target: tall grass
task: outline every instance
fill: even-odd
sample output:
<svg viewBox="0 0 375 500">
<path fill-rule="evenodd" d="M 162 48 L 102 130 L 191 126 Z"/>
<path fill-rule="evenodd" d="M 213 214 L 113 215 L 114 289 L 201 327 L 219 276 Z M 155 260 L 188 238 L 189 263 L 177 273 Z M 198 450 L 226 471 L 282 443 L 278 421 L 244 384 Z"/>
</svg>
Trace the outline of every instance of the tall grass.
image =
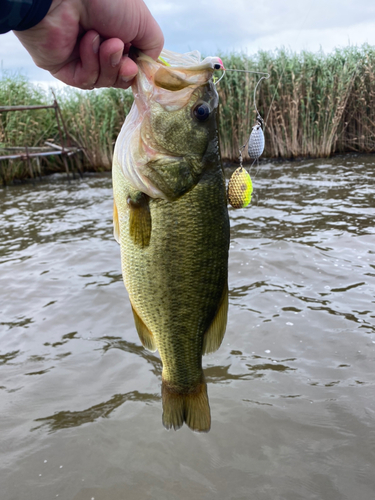
<svg viewBox="0 0 375 500">
<path fill-rule="evenodd" d="M 298 54 L 284 50 L 269 52 L 259 51 L 256 55 L 234 54 L 222 57 L 227 68 L 269 72 L 270 78 L 262 81 L 257 90 L 256 100 L 259 111 L 265 121 L 266 146 L 264 156 L 269 157 L 289 158 L 305 156 L 324 157 L 349 151 L 369 153 L 375 151 L 375 48 L 368 45 L 360 47 L 350 47 L 338 50 L 330 54 L 302 52 Z M 111 169 L 113 146 L 133 99 L 130 91 L 110 89 L 87 92 L 68 89 L 57 93 L 57 97 L 71 142 L 84 148 L 84 168 L 91 170 Z M 247 142 L 255 117 L 253 94 L 259 75 L 247 73 L 228 72 L 217 86 L 221 102 L 219 120 L 221 150 L 224 159 L 237 160 L 239 148 Z M 5 146 L 43 146 L 46 141 L 60 142 L 56 121 L 52 110 L 0 113 L 0 155 Z M 51 94 L 29 83 L 25 78 L 8 76 L 0 80 L 0 105 L 20 105 L 51 104 L 54 98 Z M 25 162 L 2 162 L 2 169 L 8 179 L 25 177 L 30 174 Z M 50 157 L 43 160 L 43 171 L 64 170 L 60 159 Z"/>
<path fill-rule="evenodd" d="M 55 92 L 69 136 L 64 138 L 65 144 L 81 146 L 83 153 L 83 168 L 92 171 L 110 170 L 111 166 L 114 143 L 133 101 L 131 92 L 112 89 L 88 92 L 79 91 L 72 88 L 69 88 Z M 46 141 L 61 144 L 58 126 L 53 109 L 43 110 L 0 112 L 0 156 L 11 153 L 4 148 L 17 146 L 44 147 Z M 0 106 L 33 105 L 52 105 L 55 96 L 51 92 L 31 84 L 23 76 L 7 77 L 0 80 Z M 15 179 L 21 179 L 30 176 L 28 165 L 24 160 L 1 161 L 1 174 L 5 182 Z M 60 157 L 51 156 L 41 158 L 43 172 L 65 171 Z"/>
<path fill-rule="evenodd" d="M 75 144 L 80 145 L 83 149 L 87 164 L 94 170 L 107 170 L 111 168 L 114 144 L 133 101 L 131 91 L 121 91 L 114 89 L 104 89 L 99 91 L 87 92 L 68 91 L 58 99 L 62 110 L 62 114 L 71 138 Z"/>
<path fill-rule="evenodd" d="M 365 45 L 360 48 L 354 47 L 338 50 L 331 54 L 302 52 L 298 54 L 282 50 L 275 52 L 259 52 L 255 56 L 235 55 L 223 57 L 225 66 L 231 68 L 269 72 L 270 78 L 261 82 L 257 94 L 257 106 L 266 123 L 265 130 L 266 141 L 265 156 L 272 157 L 292 158 L 300 156 L 325 157 L 337 152 L 353 151 L 370 152 L 375 151 L 375 48 Z M 220 117 L 220 132 L 223 157 L 234 158 L 238 155 L 238 150 L 247 140 L 255 119 L 254 103 L 252 92 L 260 76 L 251 74 L 228 72 L 221 82 L 219 91 L 223 105 Z"/>
<path fill-rule="evenodd" d="M 35 111 L 9 112 L 0 113 L 0 157 L 11 152 L 3 150 L 7 146 L 27 146 L 31 147 L 43 145 L 45 140 L 52 139 L 57 135 L 57 128 L 56 121 L 54 117 L 53 110 L 33 110 Z M 15 77 L 6 77 L 0 80 L 0 106 L 25 105 L 46 105 L 46 95 L 41 89 L 29 83 L 27 79 L 19 76 Z M 2 161 L 1 170 L 2 177 L 6 181 L 29 176 L 29 170 L 26 162 L 14 161 Z"/>
</svg>

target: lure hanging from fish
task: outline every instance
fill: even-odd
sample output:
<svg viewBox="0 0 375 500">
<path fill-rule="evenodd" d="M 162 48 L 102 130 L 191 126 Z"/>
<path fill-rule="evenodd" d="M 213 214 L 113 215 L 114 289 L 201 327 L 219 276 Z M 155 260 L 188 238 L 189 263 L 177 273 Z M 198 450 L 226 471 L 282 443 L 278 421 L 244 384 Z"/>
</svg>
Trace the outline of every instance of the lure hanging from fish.
<svg viewBox="0 0 375 500">
<path fill-rule="evenodd" d="M 234 171 L 229 181 L 227 193 L 228 200 L 233 208 L 245 208 L 251 201 L 253 188 L 251 178 L 248 172 L 242 167 L 242 151 L 246 148 L 246 143 L 239 151 L 239 155 L 240 167 Z M 256 91 L 258 86 L 263 79 L 268 79 L 270 75 L 267 73 L 253 71 L 232 69 L 225 69 L 220 59 L 220 64 L 215 65 L 213 69 L 223 69 L 223 74 L 219 79 L 214 82 L 216 86 L 224 75 L 226 71 L 234 71 L 250 73 L 256 73 L 266 75 L 261 77 L 257 83 L 254 90 L 254 105 L 257 116 L 256 123 L 253 127 L 247 144 L 249 157 L 255 161 L 257 161 L 264 151 L 265 141 L 263 130 L 264 122 L 258 111 L 256 104 Z"/>
<path fill-rule="evenodd" d="M 253 190 L 252 181 L 248 172 L 243 168 L 242 163 L 243 162 L 242 153 L 246 146 L 246 143 L 239 151 L 239 156 L 240 166 L 233 173 L 229 181 L 227 193 L 228 201 L 233 208 L 245 208 L 250 204 Z M 264 136 L 262 128 L 263 124 L 263 120 L 258 112 L 256 124 L 253 127 L 247 144 L 249 157 L 255 161 L 261 156 L 264 150 L 265 142 Z"/>
<path fill-rule="evenodd" d="M 263 130 L 262 131 L 263 120 L 258 113 L 257 119 L 257 123 L 253 126 L 252 131 L 249 138 L 248 145 L 248 153 L 250 158 L 256 160 L 261 156 L 264 150 L 265 144 L 265 140 Z"/>
<path fill-rule="evenodd" d="M 251 177 L 245 169 L 241 165 L 233 173 L 229 181 L 227 194 L 230 205 L 235 209 L 240 208 L 244 208 L 250 204 L 253 190 Z"/>
</svg>

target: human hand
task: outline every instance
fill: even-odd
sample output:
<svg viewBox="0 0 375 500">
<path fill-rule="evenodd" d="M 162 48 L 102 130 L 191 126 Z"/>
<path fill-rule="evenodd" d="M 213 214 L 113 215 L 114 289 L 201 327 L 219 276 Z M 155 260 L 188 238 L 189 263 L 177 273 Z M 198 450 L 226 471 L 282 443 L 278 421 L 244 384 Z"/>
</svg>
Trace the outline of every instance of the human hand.
<svg viewBox="0 0 375 500">
<path fill-rule="evenodd" d="M 13 31 L 32 57 L 37 66 L 47 70 L 56 78 L 69 85 L 85 89 L 107 87 L 128 88 L 138 70 L 134 61 L 127 56 L 131 44 L 156 59 L 159 55 L 163 46 L 164 38 L 159 26 L 142 0 L 53 0 L 50 9 L 44 19 L 34 27 L 24 31 Z"/>
</svg>

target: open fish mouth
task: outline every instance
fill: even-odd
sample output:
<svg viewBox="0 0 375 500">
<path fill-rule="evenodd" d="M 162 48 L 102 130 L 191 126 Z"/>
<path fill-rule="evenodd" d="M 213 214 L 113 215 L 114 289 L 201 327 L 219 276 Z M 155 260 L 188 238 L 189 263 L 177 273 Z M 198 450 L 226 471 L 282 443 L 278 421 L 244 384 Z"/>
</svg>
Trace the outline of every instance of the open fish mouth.
<svg viewBox="0 0 375 500">
<path fill-rule="evenodd" d="M 129 54 L 137 63 L 139 70 L 132 87 L 134 98 L 134 104 L 125 121 L 116 143 L 114 156 L 121 168 L 124 175 L 135 188 L 153 198 L 171 199 L 169 194 L 162 190 L 148 175 L 156 164 L 164 162 L 165 166 L 172 165 L 184 159 L 193 167 L 192 180 L 197 181 L 194 165 L 199 156 L 204 154 L 208 131 L 199 126 L 187 128 L 184 124 L 195 118 L 202 122 L 218 107 L 218 95 L 212 84 L 212 76 L 217 65 L 221 63 L 220 57 L 209 57 L 200 62 L 199 52 L 188 53 L 177 59 L 174 53 L 166 50 L 162 52 L 160 60 L 156 61 L 135 49 Z M 187 134 L 194 144 L 197 155 L 195 160 L 193 151 L 188 151 L 185 146 Z M 174 137 L 175 141 L 170 141 L 169 137 Z M 175 128 L 181 129 L 180 135 Z"/>
</svg>

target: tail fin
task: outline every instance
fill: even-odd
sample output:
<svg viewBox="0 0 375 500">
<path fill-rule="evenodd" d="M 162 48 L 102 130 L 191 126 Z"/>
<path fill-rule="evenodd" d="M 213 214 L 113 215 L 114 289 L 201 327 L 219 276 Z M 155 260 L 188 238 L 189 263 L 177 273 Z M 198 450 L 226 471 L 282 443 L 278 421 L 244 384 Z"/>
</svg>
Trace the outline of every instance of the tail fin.
<svg viewBox="0 0 375 500">
<path fill-rule="evenodd" d="M 197 386 L 192 392 L 184 393 L 179 393 L 169 387 L 165 381 L 162 382 L 163 424 L 166 429 L 174 428 L 174 430 L 178 430 L 185 422 L 192 431 L 203 432 L 209 432 L 211 423 L 210 410 L 207 392 L 207 386 L 204 381 Z"/>
</svg>

